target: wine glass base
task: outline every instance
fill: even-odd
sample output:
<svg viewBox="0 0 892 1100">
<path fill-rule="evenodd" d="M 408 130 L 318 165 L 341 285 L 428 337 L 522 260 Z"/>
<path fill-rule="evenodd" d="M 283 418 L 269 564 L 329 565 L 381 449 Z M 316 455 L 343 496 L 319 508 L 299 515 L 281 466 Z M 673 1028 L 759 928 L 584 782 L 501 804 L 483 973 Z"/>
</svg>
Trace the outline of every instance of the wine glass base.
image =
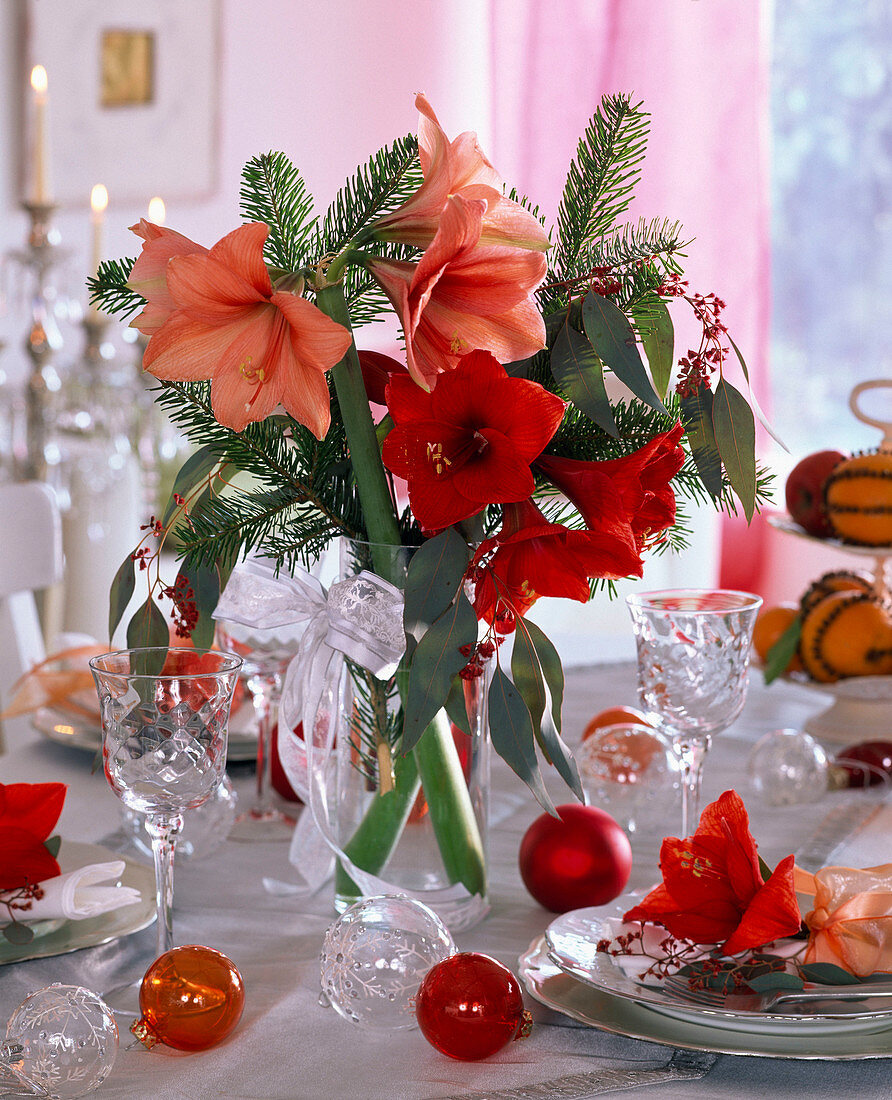
<svg viewBox="0 0 892 1100">
<path fill-rule="evenodd" d="M 139 995 L 143 977 L 141 976 L 129 982 L 118 985 L 101 994 L 102 999 L 116 1016 L 123 1017 L 128 1021 L 138 1019 L 141 1015 L 139 1003 Z"/>
<path fill-rule="evenodd" d="M 296 824 L 296 818 L 275 809 L 265 811 L 251 810 L 237 818 L 227 838 L 239 842 L 290 841 Z"/>
</svg>

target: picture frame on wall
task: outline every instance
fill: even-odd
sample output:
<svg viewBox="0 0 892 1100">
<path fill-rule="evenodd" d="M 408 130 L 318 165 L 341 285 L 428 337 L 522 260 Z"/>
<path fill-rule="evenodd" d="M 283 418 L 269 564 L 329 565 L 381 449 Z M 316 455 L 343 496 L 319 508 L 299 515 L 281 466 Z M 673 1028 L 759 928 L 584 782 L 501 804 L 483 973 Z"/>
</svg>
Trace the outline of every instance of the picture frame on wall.
<svg viewBox="0 0 892 1100">
<path fill-rule="evenodd" d="M 27 0 L 25 59 L 29 73 L 35 64 L 45 67 L 48 83 L 44 124 L 51 163 L 53 200 L 60 205 L 81 205 L 99 180 L 118 201 L 142 201 L 159 193 L 167 199 L 203 200 L 216 192 L 218 173 L 218 73 L 220 54 L 220 0 L 144 0 L 129 5 L 115 0 Z M 32 103 L 25 117 L 21 180 L 22 194 L 27 192 L 35 139 L 35 119 Z"/>
</svg>

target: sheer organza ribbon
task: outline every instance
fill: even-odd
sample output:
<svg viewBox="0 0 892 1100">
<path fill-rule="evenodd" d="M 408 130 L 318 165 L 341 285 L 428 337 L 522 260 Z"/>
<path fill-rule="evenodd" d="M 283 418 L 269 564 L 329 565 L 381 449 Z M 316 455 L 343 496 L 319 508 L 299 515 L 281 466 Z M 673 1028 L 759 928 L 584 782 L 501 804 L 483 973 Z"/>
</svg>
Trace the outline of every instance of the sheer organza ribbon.
<svg viewBox="0 0 892 1100">
<path fill-rule="evenodd" d="M 295 830 L 289 859 L 307 883 L 303 888 L 270 880 L 264 884 L 276 893 L 313 893 L 331 875 L 335 855 L 363 894 L 411 893 L 357 867 L 342 851 L 329 810 L 337 769 L 334 745 L 340 679 L 345 657 L 382 680 L 392 676 L 405 649 L 402 592 L 383 579 L 366 571 L 332 584 L 328 592 L 316 578 L 297 566 L 290 576 L 276 574 L 272 567 L 255 559 L 237 565 L 221 597 L 213 617 L 261 629 L 306 622 L 298 650 L 288 665 L 279 706 L 279 752 L 282 765 L 293 787 L 312 811 L 301 815 Z M 289 733 L 302 722 L 303 741 Z"/>
<path fill-rule="evenodd" d="M 863 869 L 834 866 L 826 867 L 812 875 L 796 868 L 796 890 L 814 897 L 814 908 L 804 916 L 810 933 L 805 963 L 828 962 L 841 967 L 862 978 L 875 972 L 892 972 L 892 863 Z"/>
</svg>

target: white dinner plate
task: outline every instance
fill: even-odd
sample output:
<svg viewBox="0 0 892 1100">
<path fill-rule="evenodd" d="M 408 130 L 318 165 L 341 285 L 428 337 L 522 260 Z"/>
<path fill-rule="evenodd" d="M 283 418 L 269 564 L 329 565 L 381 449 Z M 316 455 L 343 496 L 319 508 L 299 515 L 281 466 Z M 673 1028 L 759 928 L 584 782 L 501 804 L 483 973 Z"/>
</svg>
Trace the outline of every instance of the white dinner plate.
<svg viewBox="0 0 892 1100">
<path fill-rule="evenodd" d="M 794 1036 L 732 1030 L 666 1016 L 643 1004 L 609 993 L 571 977 L 550 961 L 544 936 L 539 936 L 519 960 L 519 974 L 529 994 L 547 1007 L 582 1023 L 605 1031 L 676 1048 L 746 1056 L 808 1060 L 852 1060 L 889 1058 L 892 1050 L 892 1020 L 872 1031 L 816 1033 L 804 1030 Z"/>
<path fill-rule="evenodd" d="M 809 1035 L 822 1036 L 844 1032 L 868 1032 L 884 1027 L 892 1027 L 892 1010 L 888 1005 L 867 1009 L 861 1004 L 839 1000 L 830 1010 L 815 1011 L 810 1005 L 798 1012 L 782 1005 L 768 1012 L 735 1011 L 722 1007 L 709 1007 L 692 1003 L 683 994 L 669 990 L 658 984 L 643 984 L 626 974 L 608 953 L 596 950 L 599 940 L 613 938 L 613 930 L 601 909 L 590 908 L 568 912 L 555 919 L 544 934 L 550 959 L 564 972 L 575 979 L 613 996 L 645 1006 L 651 1010 L 702 1027 L 714 1027 L 748 1033 L 793 1036 Z M 620 899 L 618 913 L 625 911 L 641 898 Z"/>
<path fill-rule="evenodd" d="M 90 864 L 123 860 L 126 865 L 118 883 L 139 890 L 141 901 L 90 919 L 78 920 L 45 921 L 35 924 L 35 936 L 29 943 L 17 945 L 0 936 L 0 965 L 63 954 L 83 948 L 97 946 L 141 930 L 151 924 L 156 917 L 154 869 L 99 846 L 64 840 L 60 848 L 59 861 L 63 873 Z"/>
<path fill-rule="evenodd" d="M 42 735 L 55 742 L 94 753 L 101 749 L 101 731 L 98 725 L 66 711 L 47 707 L 36 710 L 31 723 Z M 256 729 L 253 723 L 253 709 L 249 703 L 239 708 L 231 717 L 228 743 L 227 760 L 233 762 L 253 761 L 256 757 L 257 747 Z"/>
</svg>

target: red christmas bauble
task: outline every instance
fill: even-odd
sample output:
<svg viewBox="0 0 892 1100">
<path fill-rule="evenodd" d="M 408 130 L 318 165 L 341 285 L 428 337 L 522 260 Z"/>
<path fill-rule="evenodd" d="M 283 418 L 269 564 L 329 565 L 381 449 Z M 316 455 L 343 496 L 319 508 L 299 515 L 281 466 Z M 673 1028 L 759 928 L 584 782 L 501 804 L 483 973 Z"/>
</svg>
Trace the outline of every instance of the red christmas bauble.
<svg viewBox="0 0 892 1100">
<path fill-rule="evenodd" d="M 190 945 L 174 948 L 160 956 L 148 969 L 141 984 L 139 1000 L 142 1019 L 130 1029 L 148 1046 L 160 1042 L 177 1049 L 191 1051 L 208 1049 L 225 1039 L 238 1024 L 244 1008 L 245 994 L 241 975 L 231 960 L 216 950 L 200 945 Z"/>
<path fill-rule="evenodd" d="M 843 768 L 847 775 L 849 787 L 862 787 L 879 785 L 892 776 L 892 741 L 868 741 L 846 747 L 835 756 L 835 763 Z"/>
<path fill-rule="evenodd" d="M 510 970 L 491 957 L 478 953 L 459 953 L 439 962 L 428 971 L 416 995 L 416 1016 L 421 1030 L 427 1040 L 440 1052 L 456 1060 L 473 1061 L 489 1057 L 515 1038 L 527 1037 L 531 1026 L 531 1017 L 525 1012 L 520 984 Z"/>
<path fill-rule="evenodd" d="M 631 873 L 632 859 L 631 845 L 624 831 L 610 815 L 598 808 L 576 804 L 558 806 L 559 819 L 545 813 L 535 820 L 525 833 L 519 852 L 520 873 L 527 890 L 545 908 L 558 913 L 582 907 L 603 905 L 617 897 L 624 889 Z"/>
</svg>

